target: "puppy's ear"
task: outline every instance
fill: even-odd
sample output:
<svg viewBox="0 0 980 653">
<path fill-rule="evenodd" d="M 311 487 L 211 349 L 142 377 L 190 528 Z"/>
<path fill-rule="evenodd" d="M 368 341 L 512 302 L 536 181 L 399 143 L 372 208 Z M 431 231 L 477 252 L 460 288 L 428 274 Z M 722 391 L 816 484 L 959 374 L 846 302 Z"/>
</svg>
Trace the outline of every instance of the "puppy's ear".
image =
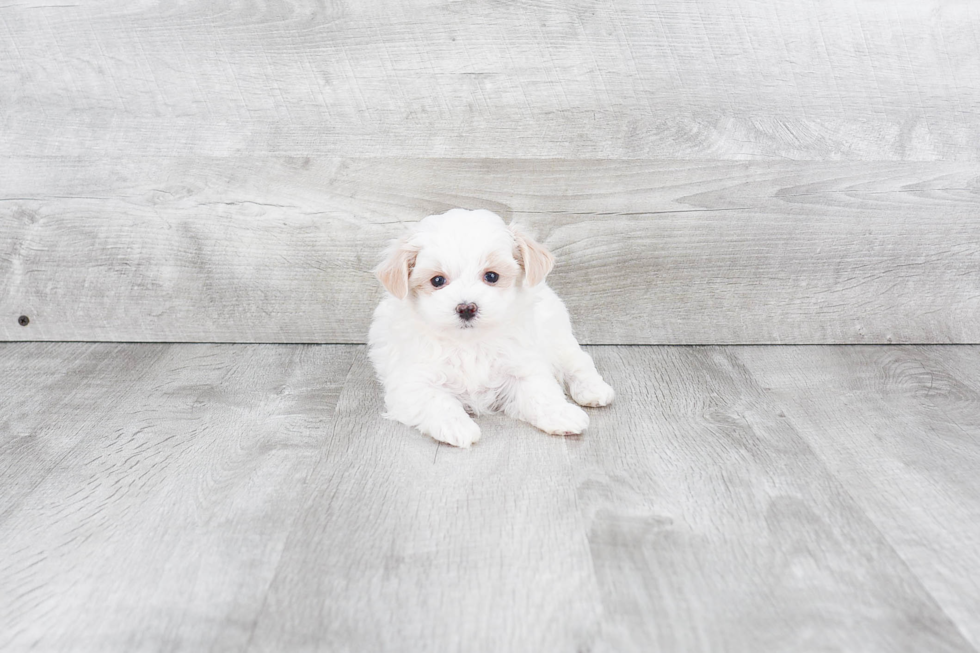
<svg viewBox="0 0 980 653">
<path fill-rule="evenodd" d="M 515 241 L 515 258 L 524 270 L 525 276 L 525 285 L 529 287 L 534 286 L 543 281 L 554 266 L 554 256 L 543 246 L 534 240 L 530 235 L 526 233 L 520 225 L 513 224 L 509 226 Z"/>
<path fill-rule="evenodd" d="M 399 299 L 404 299 L 408 292 L 409 275 L 414 266 L 418 252 L 418 248 L 410 243 L 409 236 L 405 236 L 391 244 L 385 252 L 383 261 L 375 269 L 375 274 L 388 292 Z"/>
</svg>

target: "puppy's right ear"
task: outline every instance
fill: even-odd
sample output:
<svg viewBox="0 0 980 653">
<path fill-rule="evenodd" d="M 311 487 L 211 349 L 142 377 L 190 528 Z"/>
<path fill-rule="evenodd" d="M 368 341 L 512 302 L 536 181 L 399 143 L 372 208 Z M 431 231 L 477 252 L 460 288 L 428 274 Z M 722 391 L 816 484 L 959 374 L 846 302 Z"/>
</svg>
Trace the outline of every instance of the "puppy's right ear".
<svg viewBox="0 0 980 653">
<path fill-rule="evenodd" d="M 525 284 L 528 288 L 542 282 L 552 269 L 554 264 L 554 256 L 542 245 L 536 241 L 518 224 L 512 223 L 510 228 L 515 241 L 515 258 L 524 271 L 525 275 Z"/>
<path fill-rule="evenodd" d="M 386 250 L 383 261 L 375 270 L 376 276 L 390 294 L 399 299 L 404 299 L 408 292 L 409 275 L 414 267 L 419 249 L 409 242 L 409 236 L 406 235 L 396 241 Z"/>
</svg>

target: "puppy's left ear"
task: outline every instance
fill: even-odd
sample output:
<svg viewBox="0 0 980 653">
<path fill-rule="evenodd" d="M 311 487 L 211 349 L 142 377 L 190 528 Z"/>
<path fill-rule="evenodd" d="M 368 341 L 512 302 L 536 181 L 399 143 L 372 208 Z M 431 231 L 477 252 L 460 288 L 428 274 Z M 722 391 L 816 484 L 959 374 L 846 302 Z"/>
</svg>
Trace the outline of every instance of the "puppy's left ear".
<svg viewBox="0 0 980 653">
<path fill-rule="evenodd" d="M 515 258 L 524 270 L 525 276 L 525 285 L 529 287 L 534 286 L 543 281 L 552 269 L 554 264 L 554 256 L 542 245 L 533 239 L 520 225 L 511 224 L 510 229 L 515 239 Z"/>
<path fill-rule="evenodd" d="M 375 268 L 375 274 L 388 292 L 399 299 L 404 299 L 408 293 L 410 272 L 414 267 L 418 252 L 418 248 L 410 243 L 408 234 L 391 244 L 385 253 L 383 262 Z"/>
</svg>

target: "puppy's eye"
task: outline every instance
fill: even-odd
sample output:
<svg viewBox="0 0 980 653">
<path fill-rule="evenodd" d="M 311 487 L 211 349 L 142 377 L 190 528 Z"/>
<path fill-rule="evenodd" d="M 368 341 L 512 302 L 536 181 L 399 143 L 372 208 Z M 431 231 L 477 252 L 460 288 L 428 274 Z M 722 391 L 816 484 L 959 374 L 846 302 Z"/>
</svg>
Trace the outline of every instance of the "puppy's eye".
<svg viewBox="0 0 980 653">
<path fill-rule="evenodd" d="M 438 288 L 442 286 L 446 283 L 446 279 L 442 276 L 438 276 L 433 277 L 430 281 L 433 286 Z"/>
<path fill-rule="evenodd" d="M 492 284 L 496 283 L 499 279 L 499 274 L 493 271 L 485 272 L 484 279 L 487 283 Z"/>
</svg>

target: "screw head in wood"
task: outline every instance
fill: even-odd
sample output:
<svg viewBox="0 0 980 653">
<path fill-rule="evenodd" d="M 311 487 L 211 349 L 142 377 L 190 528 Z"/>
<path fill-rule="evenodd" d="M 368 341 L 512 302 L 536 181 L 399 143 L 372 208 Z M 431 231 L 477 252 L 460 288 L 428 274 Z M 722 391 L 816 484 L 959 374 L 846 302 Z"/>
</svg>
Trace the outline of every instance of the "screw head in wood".
<svg viewBox="0 0 980 653">
<path fill-rule="evenodd" d="M 23 327 L 27 327 L 30 322 L 30 318 L 29 317 L 25 315 L 21 315 L 18 319 L 18 324 Z"/>
</svg>

